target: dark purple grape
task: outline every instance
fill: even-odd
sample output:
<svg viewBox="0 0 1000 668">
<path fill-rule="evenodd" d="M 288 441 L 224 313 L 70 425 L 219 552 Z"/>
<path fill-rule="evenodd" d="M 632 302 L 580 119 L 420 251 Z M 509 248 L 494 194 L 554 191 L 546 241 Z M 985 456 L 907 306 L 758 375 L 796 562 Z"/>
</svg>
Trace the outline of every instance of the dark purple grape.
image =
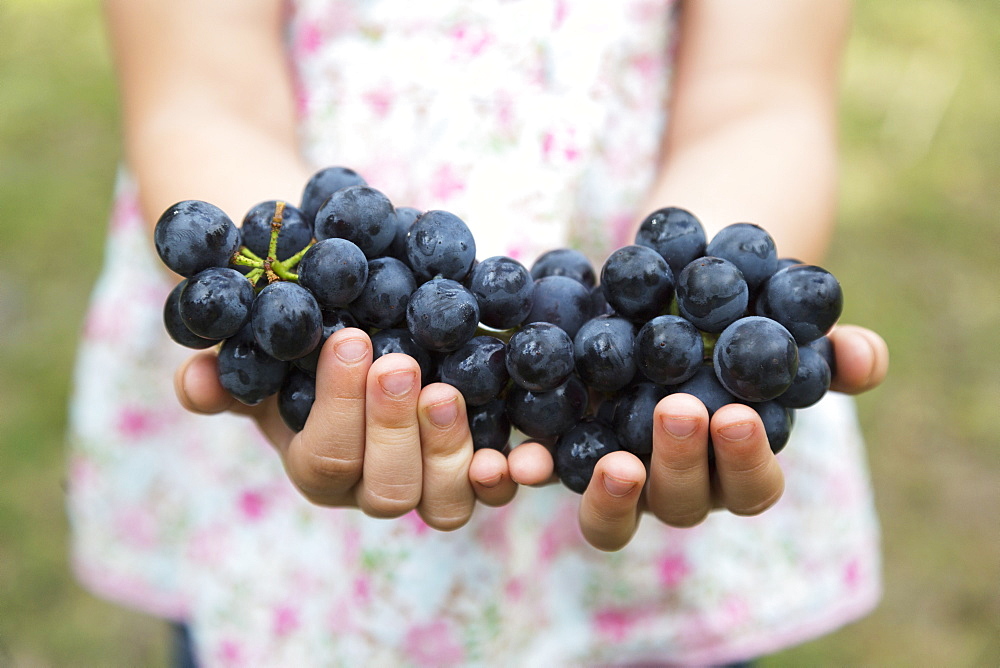
<svg viewBox="0 0 1000 668">
<path fill-rule="evenodd" d="M 224 341 L 220 349 L 217 360 L 220 385 L 237 399 L 246 405 L 255 405 L 279 391 L 288 369 L 288 363 L 274 358 L 263 351 L 256 342 L 251 326 L 247 324 L 240 332 Z"/>
<path fill-rule="evenodd" d="M 489 336 L 475 336 L 468 342 L 442 359 L 438 367 L 438 381 L 454 386 L 462 393 L 467 406 L 479 406 L 497 398 L 510 379 L 505 362 L 505 353 L 506 345 L 499 339 Z"/>
<path fill-rule="evenodd" d="M 564 276 L 574 279 L 589 288 L 594 288 L 596 280 L 596 275 L 590 260 L 581 252 L 575 249 L 564 248 L 549 251 L 539 256 L 532 266 L 530 272 L 533 279 L 539 279 L 548 276 Z"/>
<path fill-rule="evenodd" d="M 621 450 L 620 442 L 612 429 L 595 420 L 583 420 L 559 437 L 554 454 L 555 473 L 567 488 L 581 494 L 585 491 L 593 475 L 596 465 L 600 458 L 609 453 Z"/>
<path fill-rule="evenodd" d="M 726 405 L 736 403 L 744 403 L 734 396 L 720 383 L 712 366 L 706 364 L 701 367 L 692 378 L 672 388 L 673 393 L 683 393 L 692 395 L 701 401 L 706 407 L 709 417 L 713 416 L 719 409 Z"/>
<path fill-rule="evenodd" d="M 656 405 L 669 393 L 665 387 L 650 382 L 642 382 L 634 385 L 623 393 L 616 407 L 612 425 L 623 449 L 638 455 L 650 454 L 652 450 L 653 426 L 653 415 Z"/>
<path fill-rule="evenodd" d="M 681 272 L 678 278 L 676 295 L 679 313 L 703 332 L 718 333 L 737 320 L 745 315 L 749 301 L 749 289 L 740 270 L 732 263 L 721 258 L 705 256 L 689 263 Z"/>
<path fill-rule="evenodd" d="M 211 267 L 227 267 L 232 257 L 239 249 L 241 238 L 239 230 L 222 210 L 210 203 L 197 200 L 187 200 L 172 205 L 159 218 L 154 231 L 154 243 L 159 257 L 166 266 L 181 276 L 189 277 Z"/>
<path fill-rule="evenodd" d="M 425 349 L 437 352 L 448 352 L 456 350 L 474 336 L 479 322 L 479 309 L 475 296 L 461 284 L 453 280 L 442 278 L 437 278 L 424 283 L 413 292 L 406 307 L 406 316 L 407 326 L 414 340 Z"/>
<path fill-rule="evenodd" d="M 386 354 L 397 353 L 408 355 L 416 360 L 420 368 L 422 386 L 434 381 L 437 375 L 436 363 L 432 353 L 419 346 L 413 339 L 409 331 L 402 327 L 379 330 L 370 337 L 373 349 L 373 360 L 377 359 Z"/>
<path fill-rule="evenodd" d="M 405 318 L 407 305 L 417 286 L 412 272 L 406 264 L 399 260 L 389 257 L 382 257 L 368 261 L 367 279 L 358 296 L 348 307 L 360 323 L 381 329 L 392 328 L 401 324 Z"/>
<path fill-rule="evenodd" d="M 476 256 L 476 244 L 472 233 L 464 221 L 457 216 L 447 211 L 433 210 L 422 214 L 411 226 L 408 232 L 405 244 L 408 263 L 418 278 L 429 279 L 438 276 L 456 281 L 463 281 L 471 270 Z"/>
<path fill-rule="evenodd" d="M 756 314 L 775 320 L 783 325 L 793 336 L 799 345 L 807 344 L 828 333 L 839 318 L 843 308 L 843 295 L 840 284 L 831 273 L 820 267 L 812 265 L 795 265 L 775 273 L 763 286 L 756 303 Z"/>
<path fill-rule="evenodd" d="M 241 228 L 242 242 L 247 248 L 261 258 L 268 257 L 272 225 L 278 201 L 270 200 L 255 205 L 244 217 Z M 299 252 L 309 244 L 313 237 L 312 219 L 307 219 L 298 208 L 285 204 L 282 213 L 282 223 L 277 242 L 277 259 L 285 260 Z"/>
<path fill-rule="evenodd" d="M 423 213 L 421 210 L 410 207 L 397 207 L 395 210 L 395 235 L 392 243 L 386 254 L 404 262 L 408 262 L 406 251 L 406 237 L 412 225 Z"/>
<path fill-rule="evenodd" d="M 335 332 L 348 327 L 357 327 L 358 324 L 351 313 L 344 309 L 321 310 L 323 326 L 320 340 L 310 353 L 293 361 L 293 365 L 312 376 L 316 376 L 319 357 L 326 340 Z"/>
<path fill-rule="evenodd" d="M 807 346 L 799 346 L 799 364 L 794 379 L 788 389 L 776 398 L 776 402 L 788 408 L 805 408 L 818 402 L 827 392 L 831 383 L 831 372 L 829 366 L 821 354 L 814 349 Z"/>
<path fill-rule="evenodd" d="M 673 276 L 677 276 L 684 267 L 692 261 L 705 255 L 706 234 L 699 220 L 688 211 L 675 207 L 666 207 L 653 212 L 641 223 L 635 238 L 635 243 L 652 248 L 666 260 L 671 269 Z"/>
<path fill-rule="evenodd" d="M 254 295 L 253 287 L 243 275 L 231 268 L 213 267 L 202 271 L 187 280 L 186 285 L 179 296 L 178 307 L 181 319 L 191 332 L 204 338 L 219 340 L 230 337 L 241 329 L 250 316 Z"/>
<path fill-rule="evenodd" d="M 315 398 L 315 379 L 307 373 L 296 368 L 292 368 L 288 372 L 278 394 L 278 410 L 283 422 L 292 430 L 296 432 L 302 431 L 312 408 Z"/>
<path fill-rule="evenodd" d="M 665 385 L 673 385 L 681 383 L 692 377 L 702 365 L 704 356 L 704 347 L 702 335 L 694 325 L 680 316 L 662 315 L 649 321 L 641 327 L 636 337 L 634 351 L 637 368 L 645 377 L 654 382 Z"/>
<path fill-rule="evenodd" d="M 467 417 L 475 451 L 487 448 L 503 451 L 508 446 L 511 432 L 511 424 L 505 412 L 505 403 L 503 399 L 494 399 L 482 405 L 467 407 Z"/>
<path fill-rule="evenodd" d="M 322 205 L 334 192 L 349 186 L 366 185 L 366 181 L 353 170 L 344 167 L 334 166 L 325 168 L 314 173 L 306 185 L 302 194 L 300 209 L 304 215 L 306 220 L 313 224 L 316 218 L 317 213 Z"/>
<path fill-rule="evenodd" d="M 714 368 L 720 382 L 730 393 L 746 401 L 761 402 L 774 399 L 788 389 L 795 377 L 798 364 L 798 349 L 792 336 L 785 328 L 775 321 L 757 316 L 751 316 L 738 320 L 723 331 L 716 343 L 713 355 Z"/>
<path fill-rule="evenodd" d="M 184 323 L 179 311 L 179 296 L 187 284 L 188 279 L 184 279 L 173 288 L 165 302 L 163 314 L 163 318 L 166 331 L 173 341 L 185 347 L 193 349 L 206 349 L 218 343 L 215 339 L 208 339 L 195 335 Z"/>
<path fill-rule="evenodd" d="M 353 185 L 336 191 L 322 205 L 316 215 L 314 231 L 317 240 L 332 238 L 343 238 L 355 243 L 369 259 L 377 257 L 387 250 L 394 239 L 396 226 L 394 209 L 389 199 L 381 192 L 366 185 Z"/>
<path fill-rule="evenodd" d="M 817 351 L 824 359 L 830 368 L 831 376 L 836 376 L 836 359 L 832 340 L 826 335 L 808 343 L 805 347 L 811 348 Z"/>
<path fill-rule="evenodd" d="M 603 266 L 601 274 L 601 284 L 605 297 L 617 315 L 638 322 L 644 322 L 664 312 L 668 307 L 674 292 L 673 274 L 666 260 L 651 248 L 639 245 L 631 245 L 619 249 L 610 255 Z"/>
<path fill-rule="evenodd" d="M 793 258 L 779 258 L 776 271 L 779 271 L 788 267 L 797 265 L 806 264 L 800 260 Z"/>
<path fill-rule="evenodd" d="M 508 344 L 506 358 L 506 367 L 512 380 L 519 386 L 525 389 L 540 392 L 551 390 L 565 382 L 574 369 L 573 342 L 567 333 L 556 325 L 538 322 L 525 325 L 512 336 Z"/>
<path fill-rule="evenodd" d="M 510 329 L 521 324 L 530 312 L 533 302 L 534 282 L 529 272 L 520 262 L 504 256 L 492 256 L 476 264 L 468 279 L 468 287 L 476 297 L 479 304 L 481 322 L 488 327 L 500 330 Z"/>
<path fill-rule="evenodd" d="M 511 387 L 506 398 L 507 415 L 514 426 L 529 437 L 539 439 L 551 438 L 566 431 L 576 424 L 585 414 L 589 399 L 587 388 L 577 376 L 570 376 L 564 383 L 553 390 L 545 392 L 534 392 L 515 386 Z"/>
<path fill-rule="evenodd" d="M 603 315 L 614 315 L 614 310 L 608 302 L 604 294 L 603 289 L 599 284 L 591 289 L 591 305 L 590 309 L 591 317 L 597 317 Z"/>
<path fill-rule="evenodd" d="M 581 283 L 565 276 L 549 276 L 536 280 L 534 284 L 532 307 L 524 323 L 545 322 L 557 325 L 567 332 L 572 338 L 583 324 L 591 318 L 591 299 L 589 289 Z"/>
<path fill-rule="evenodd" d="M 251 323 L 256 341 L 263 351 L 280 360 L 290 361 L 305 356 L 315 348 L 321 340 L 323 331 L 323 319 L 319 304 L 308 290 L 295 283 L 279 281 L 268 285 L 259 293 L 254 301 L 251 316 Z"/>
<path fill-rule="evenodd" d="M 601 392 L 614 392 L 628 385 L 636 375 L 636 366 L 634 354 L 635 342 L 635 332 L 633 324 L 627 320 L 614 316 L 601 316 L 585 323 L 574 338 L 573 343 L 576 371 L 584 382 L 591 388 Z"/>
<path fill-rule="evenodd" d="M 747 405 L 754 409 L 760 417 L 771 449 L 774 454 L 778 454 L 786 445 L 791 433 L 793 421 L 793 411 L 780 405 L 776 400 L 758 403 L 748 403 Z"/>
<path fill-rule="evenodd" d="M 357 245 L 347 239 L 332 238 L 319 241 L 308 250 L 302 258 L 298 266 L 299 284 L 308 289 L 323 309 L 332 309 L 345 307 L 360 295 L 368 278 L 369 268 L 368 260 Z"/>
<path fill-rule="evenodd" d="M 777 255 L 775 243 L 770 235 L 760 226 L 749 223 L 735 223 L 720 230 L 707 245 L 705 255 L 718 257 L 732 262 L 741 272 L 750 290 L 755 291 L 766 280 L 777 271 Z"/>
</svg>

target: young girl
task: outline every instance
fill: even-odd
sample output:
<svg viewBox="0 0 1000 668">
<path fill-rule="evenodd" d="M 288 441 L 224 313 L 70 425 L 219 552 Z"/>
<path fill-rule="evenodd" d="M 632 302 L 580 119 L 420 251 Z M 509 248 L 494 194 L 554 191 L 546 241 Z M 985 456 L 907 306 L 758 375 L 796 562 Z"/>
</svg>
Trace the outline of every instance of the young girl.
<svg viewBox="0 0 1000 668">
<path fill-rule="evenodd" d="M 727 406 L 712 416 L 690 395 L 671 395 L 657 407 L 651 467 L 625 452 L 604 457 L 583 497 L 551 484 L 552 457 L 539 443 L 473 454 L 461 394 L 445 384 L 421 385 L 415 362 L 394 354 L 373 362 L 370 341 L 359 329 L 342 330 L 329 339 L 320 358 L 316 403 L 305 429 L 296 436 L 281 424 L 272 401 L 250 409 L 232 400 L 216 381 L 213 354 L 182 351 L 162 331 L 162 303 L 173 282 L 152 252 L 149 230 L 163 209 L 181 199 L 205 199 L 238 219 L 259 200 L 296 201 L 314 169 L 333 164 L 351 166 L 399 206 L 450 210 L 470 223 L 482 256 L 506 254 L 529 264 L 539 253 L 575 242 L 597 255 L 630 242 L 637 222 L 653 209 L 674 204 L 696 212 L 710 234 L 729 223 L 748 219 L 769 229 L 782 255 L 818 262 L 829 238 L 835 203 L 835 75 L 849 17 L 841 2 L 702 0 L 675 7 L 669 0 L 409 3 L 402 0 L 108 1 L 109 24 L 121 79 L 127 151 L 106 256 L 81 348 L 72 415 L 71 513 L 77 573 L 96 593 L 188 625 L 200 663 L 226 665 L 358 665 L 719 663 L 759 656 L 824 633 L 871 610 L 879 595 L 878 534 L 856 421 L 848 399 L 834 394 L 798 416 L 792 440 L 779 458 L 772 455 L 757 414 L 743 405 Z M 888 357 L 879 336 L 846 325 L 835 330 L 839 390 L 857 393 L 880 383 Z M 706 452 L 711 432 L 718 473 L 710 477 Z"/>
</svg>

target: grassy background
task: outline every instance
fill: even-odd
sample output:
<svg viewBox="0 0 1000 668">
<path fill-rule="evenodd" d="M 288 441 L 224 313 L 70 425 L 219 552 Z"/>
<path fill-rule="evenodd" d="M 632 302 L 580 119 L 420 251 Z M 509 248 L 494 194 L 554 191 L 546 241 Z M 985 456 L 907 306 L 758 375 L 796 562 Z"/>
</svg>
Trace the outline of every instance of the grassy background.
<svg viewBox="0 0 1000 668">
<path fill-rule="evenodd" d="M 842 221 L 828 266 L 843 281 L 847 295 L 846 320 L 871 326 L 886 336 L 893 354 L 892 370 L 887 384 L 859 401 L 884 530 L 886 596 L 874 615 L 825 638 L 765 660 L 766 666 L 917 665 L 980 666 L 1000 663 L 1000 534 L 998 530 L 1000 349 L 993 340 L 1000 320 L 1000 227 L 996 221 L 1000 203 L 1000 67 L 1000 5 L 982 1 L 914 0 L 903 8 L 897 3 L 860 3 L 844 77 Z M 76 586 L 66 566 L 67 530 L 62 504 L 65 410 L 75 342 L 89 290 L 97 273 L 115 163 L 120 153 L 111 69 L 96 4 L 82 0 L 7 0 L 0 7 L 0 250 L 4 269 L 0 295 L 0 665 L 33 666 L 165 665 L 167 635 L 160 622 L 97 600 Z"/>
</svg>

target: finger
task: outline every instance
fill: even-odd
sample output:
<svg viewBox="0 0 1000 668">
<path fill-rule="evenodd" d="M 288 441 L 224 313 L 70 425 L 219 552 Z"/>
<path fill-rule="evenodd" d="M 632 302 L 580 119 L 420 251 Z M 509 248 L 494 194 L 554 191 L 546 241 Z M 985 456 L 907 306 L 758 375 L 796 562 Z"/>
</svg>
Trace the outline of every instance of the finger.
<svg viewBox="0 0 1000 668">
<path fill-rule="evenodd" d="M 500 451 L 490 448 L 484 448 L 474 452 L 469 471 L 469 476 L 477 499 L 484 504 L 491 506 L 502 506 L 510 502 L 516 494 L 518 486 L 514 481 L 510 473 L 508 465 L 508 458 Z"/>
<path fill-rule="evenodd" d="M 660 401 L 654 412 L 653 450 L 650 462 L 649 484 L 647 491 L 648 509 L 659 519 L 670 526 L 689 527 L 698 524 L 707 516 L 712 506 L 708 453 L 709 414 L 705 405 L 693 395 L 678 393 L 666 397 Z"/>
<path fill-rule="evenodd" d="M 829 335 L 832 343 L 835 356 L 836 374 L 831 383 L 832 390 L 853 394 L 857 394 L 874 388 L 883 381 L 888 371 L 889 356 L 888 348 L 883 338 L 871 330 L 853 325 L 842 325 L 835 328 Z"/>
<path fill-rule="evenodd" d="M 320 505 L 351 505 L 353 501 L 352 489 L 360 479 L 364 460 L 365 426 L 365 397 L 367 377 L 372 357 L 370 341 L 365 333 L 357 329 L 347 328 L 334 332 L 323 346 L 318 363 L 315 401 L 303 429 L 290 443 L 284 455 L 286 471 L 293 482 L 308 499 Z"/>
<path fill-rule="evenodd" d="M 710 423 L 719 487 L 719 498 L 723 506 L 737 515 L 756 515 L 771 507 L 780 497 L 784 488 L 783 473 L 768 443 L 763 425 L 757 413 L 750 407 L 739 404 L 730 404 L 719 409 L 713 416 Z"/>
<path fill-rule="evenodd" d="M 399 353 L 390 353 L 374 361 L 368 374 L 366 394 L 366 423 L 364 458 L 364 470 L 357 494 L 358 505 L 367 514 L 377 517 L 397 517 L 416 508 L 420 500 L 422 491 L 422 459 L 417 408 L 420 385 L 420 370 L 415 358 Z"/>
<path fill-rule="evenodd" d="M 641 460 L 629 453 L 620 451 L 610 453 L 599 460 L 589 484 L 582 497 L 579 512 L 580 527 L 586 540 L 597 549 L 608 551 L 620 550 L 630 541 L 638 525 L 640 512 L 638 506 L 642 488 L 646 479 L 646 472 Z"/>
<path fill-rule="evenodd" d="M 511 449 L 507 459 L 511 478 L 517 485 L 537 486 L 555 482 L 554 469 L 554 462 L 551 451 L 543 444 L 533 441 L 527 441 Z"/>
<path fill-rule="evenodd" d="M 473 446 L 462 395 L 453 386 L 435 382 L 420 391 L 418 399 L 419 434 L 422 457 L 422 492 L 417 510 L 428 525 L 439 530 L 454 530 L 467 523 L 473 512 L 475 497 L 469 471 L 473 456 Z"/>
<path fill-rule="evenodd" d="M 204 351 L 190 356 L 176 370 L 174 378 L 175 393 L 183 407 L 192 412 L 209 415 L 216 414 L 229 410 L 245 414 L 251 414 L 255 412 L 252 407 L 247 406 L 238 401 L 221 386 L 218 376 L 217 354 L 212 351 Z"/>
</svg>

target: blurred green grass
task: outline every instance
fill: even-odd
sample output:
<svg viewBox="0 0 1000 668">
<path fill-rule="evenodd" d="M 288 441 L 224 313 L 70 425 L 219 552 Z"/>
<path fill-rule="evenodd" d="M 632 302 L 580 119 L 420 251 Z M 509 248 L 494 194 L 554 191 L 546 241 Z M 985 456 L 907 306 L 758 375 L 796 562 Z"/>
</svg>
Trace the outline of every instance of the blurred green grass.
<svg viewBox="0 0 1000 668">
<path fill-rule="evenodd" d="M 1000 65 L 1000 3 L 918 0 L 908 3 L 857 3 L 857 21 L 845 65 L 843 115 L 843 192 L 840 229 L 827 265 L 843 282 L 847 295 L 846 319 L 883 332 L 892 350 L 892 371 L 885 386 L 859 400 L 884 532 L 886 595 L 872 616 L 824 638 L 766 659 L 765 666 L 918 665 L 980 666 L 1000 664 L 1000 535 L 998 531 L 1000 350 L 993 340 L 1000 320 L 1000 227 L 996 218 L 1000 207 Z M 95 599 L 75 585 L 67 566 L 67 530 L 63 506 L 65 408 L 76 340 L 88 294 L 98 269 L 116 161 L 121 150 L 110 60 L 95 3 L 82 0 L 10 0 L 0 5 L 0 246 L 5 270 L 0 285 L 0 429 L 3 480 L 0 495 L 0 666 L 103 666 L 166 665 L 166 632 L 163 623 Z"/>
</svg>

